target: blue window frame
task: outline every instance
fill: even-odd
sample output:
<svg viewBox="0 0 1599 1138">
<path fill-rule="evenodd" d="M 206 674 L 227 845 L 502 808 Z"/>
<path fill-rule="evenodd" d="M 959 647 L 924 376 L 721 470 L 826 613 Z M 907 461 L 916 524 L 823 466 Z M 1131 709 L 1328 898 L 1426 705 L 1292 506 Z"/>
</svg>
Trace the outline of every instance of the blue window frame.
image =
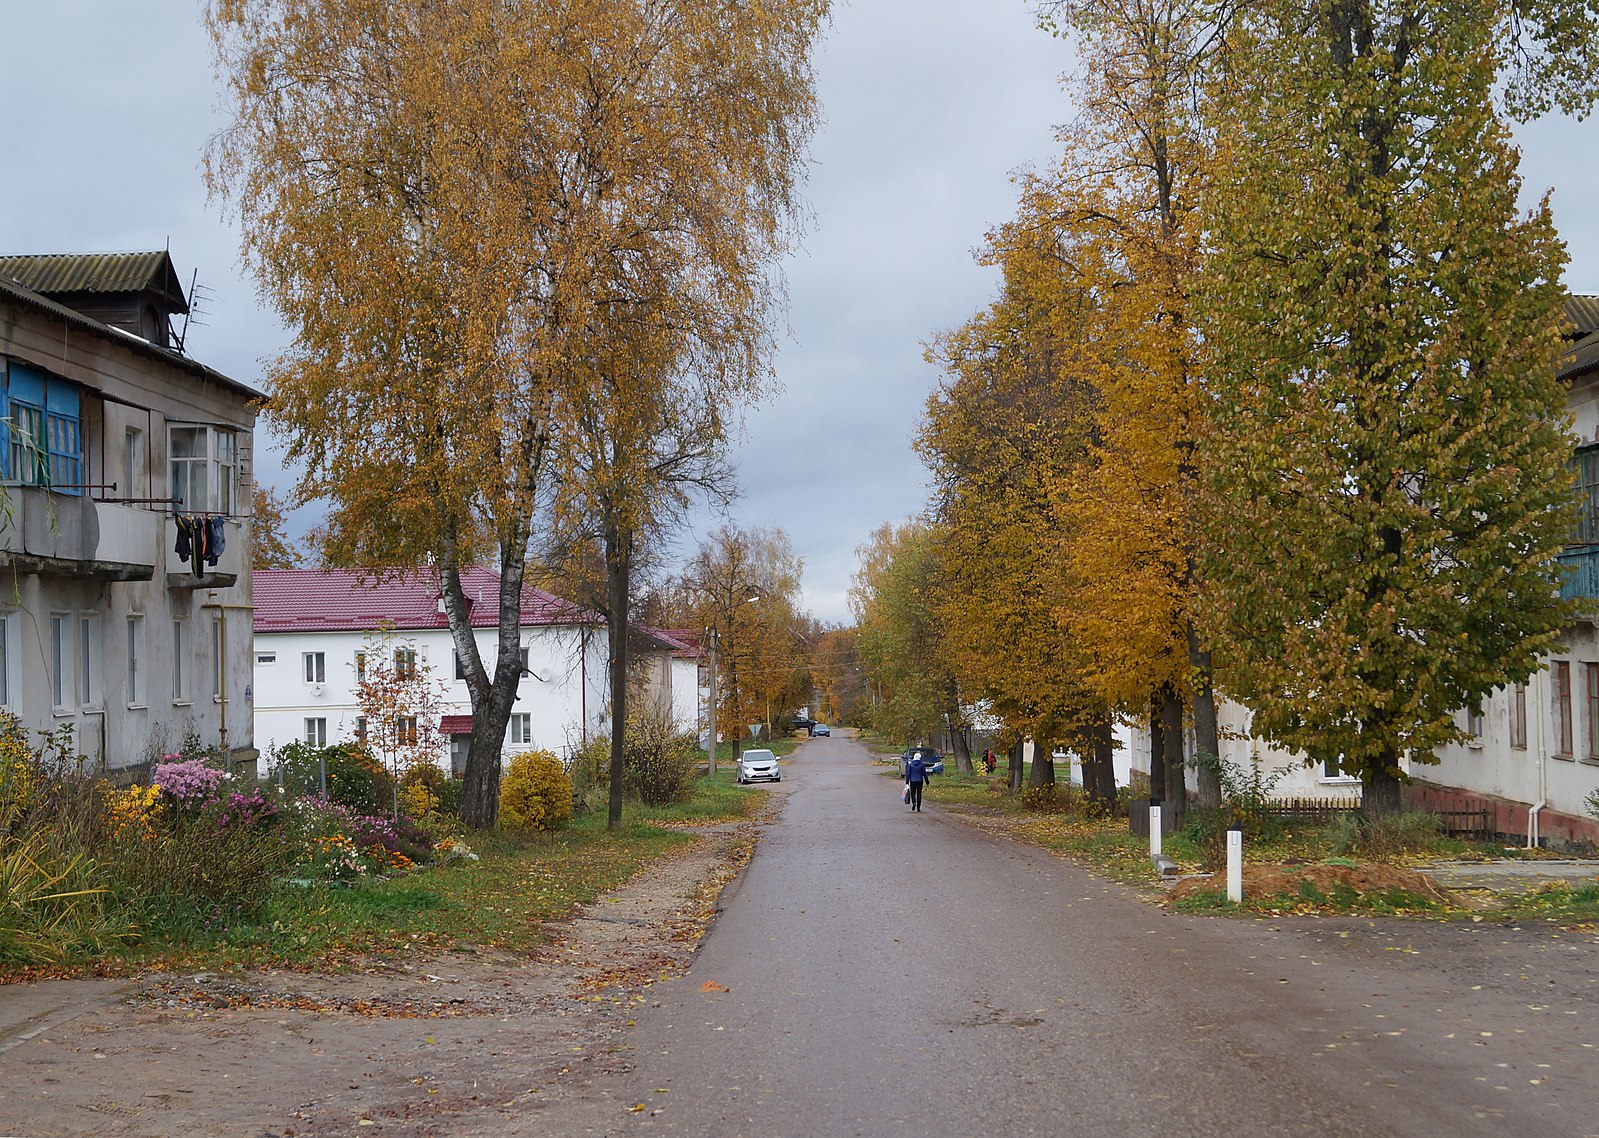
<svg viewBox="0 0 1599 1138">
<path fill-rule="evenodd" d="M 56 487 L 63 493 L 79 495 L 82 481 L 82 437 L 80 392 L 75 384 L 11 361 L 3 372 L 4 383 L 0 395 L 0 476 L 23 484 Z"/>
</svg>

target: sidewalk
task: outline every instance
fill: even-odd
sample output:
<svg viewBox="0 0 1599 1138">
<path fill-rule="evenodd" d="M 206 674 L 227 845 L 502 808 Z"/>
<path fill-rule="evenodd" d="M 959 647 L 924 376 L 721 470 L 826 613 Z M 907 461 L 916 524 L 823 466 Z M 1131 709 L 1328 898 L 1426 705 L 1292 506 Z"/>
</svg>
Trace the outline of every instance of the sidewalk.
<svg viewBox="0 0 1599 1138">
<path fill-rule="evenodd" d="M 134 980 L 72 979 L 9 984 L 0 984 L 0 1055 L 62 1023 L 97 1010 L 114 1002 L 135 985 Z"/>
<path fill-rule="evenodd" d="M 1590 883 L 1599 880 L 1599 860 L 1507 859 L 1499 861 L 1477 862 L 1445 862 L 1415 867 L 1420 871 L 1434 878 L 1439 884 L 1452 889 L 1485 889 L 1503 892 L 1527 892 L 1549 882 L 1572 884 Z"/>
</svg>

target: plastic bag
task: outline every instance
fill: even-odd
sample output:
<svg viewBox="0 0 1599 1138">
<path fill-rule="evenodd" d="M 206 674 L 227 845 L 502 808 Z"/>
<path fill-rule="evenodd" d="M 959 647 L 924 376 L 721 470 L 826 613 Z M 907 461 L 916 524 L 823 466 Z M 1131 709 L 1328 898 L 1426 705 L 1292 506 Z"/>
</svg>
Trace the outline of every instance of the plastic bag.
<svg viewBox="0 0 1599 1138">
<path fill-rule="evenodd" d="M 901 799 L 902 803 L 909 803 L 910 799 L 910 786 L 908 782 L 904 786 Z"/>
</svg>

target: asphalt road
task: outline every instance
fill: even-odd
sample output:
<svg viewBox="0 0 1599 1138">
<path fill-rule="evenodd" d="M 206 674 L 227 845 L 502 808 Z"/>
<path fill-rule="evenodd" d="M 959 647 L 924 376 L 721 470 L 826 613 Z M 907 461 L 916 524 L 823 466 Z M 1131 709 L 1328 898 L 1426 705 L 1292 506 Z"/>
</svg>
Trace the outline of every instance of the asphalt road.
<svg viewBox="0 0 1599 1138">
<path fill-rule="evenodd" d="M 588 1097 L 590 1133 L 730 1136 L 1209 1135 L 1544 1135 L 1577 1138 L 1599 1134 L 1599 1013 L 1592 932 L 1414 921 L 1239 920 L 1177 917 L 1044 853 L 979 831 L 942 811 L 935 777 L 920 815 L 898 803 L 898 786 L 850 738 L 814 739 L 784 765 L 784 814 L 766 833 L 687 976 L 658 986 L 631 1032 L 631 1070 L 598 1080 Z"/>
</svg>

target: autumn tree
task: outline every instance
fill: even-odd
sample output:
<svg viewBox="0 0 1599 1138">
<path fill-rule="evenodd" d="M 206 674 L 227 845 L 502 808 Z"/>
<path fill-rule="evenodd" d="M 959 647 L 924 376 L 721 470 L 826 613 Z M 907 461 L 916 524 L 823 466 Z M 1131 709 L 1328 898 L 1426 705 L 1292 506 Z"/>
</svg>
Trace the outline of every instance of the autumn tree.
<svg viewBox="0 0 1599 1138">
<path fill-rule="evenodd" d="M 355 694 L 363 724 L 358 740 L 382 763 L 391 776 L 391 788 L 396 796 L 391 804 L 394 815 L 398 816 L 397 786 L 402 776 L 413 767 L 438 762 L 446 743 L 440 729 L 445 693 L 442 681 L 435 677 L 432 663 L 420 654 L 415 640 L 403 636 L 391 627 L 367 635 L 355 659 Z"/>
<path fill-rule="evenodd" d="M 323 552 L 334 563 L 401 568 L 434 563 L 475 715 L 461 814 L 474 827 L 494 823 L 502 741 L 520 678 L 517 635 L 529 541 L 561 478 L 572 501 L 571 479 L 595 473 L 556 467 L 582 448 L 556 446 L 584 409 L 613 400 L 661 409 L 660 385 L 695 373 L 704 381 L 712 427 L 765 369 L 766 272 L 783 245 L 802 148 L 815 112 L 807 60 L 826 0 L 772 6 L 659 0 L 217 0 L 206 11 L 234 116 L 208 156 L 208 179 L 241 219 L 247 259 L 265 295 L 295 332 L 294 346 L 271 367 L 272 416 L 307 471 L 301 493 L 332 503 Z M 499 564 L 498 635 L 491 673 L 473 639 L 460 573 L 490 559 Z M 644 527 L 656 486 L 643 477 L 613 517 Z M 620 435 L 612 489 L 642 474 L 628 436 Z"/>
<path fill-rule="evenodd" d="M 717 654 L 717 723 L 737 741 L 751 723 L 771 724 L 775 714 L 787 714 L 796 678 L 807 671 L 808 643 L 794 633 L 803 565 L 782 529 L 723 527 L 701 544 L 683 573 L 682 584 L 692 603 L 696 625 L 715 641 Z"/>
<path fill-rule="evenodd" d="M 1398 809 L 1402 758 L 1430 762 L 1434 746 L 1462 737 L 1453 714 L 1533 670 L 1571 612 L 1557 597 L 1554 558 L 1570 528 L 1564 396 L 1553 375 L 1560 344 L 1562 251 L 1546 205 L 1520 215 L 1515 151 L 1494 93 L 1501 77 L 1512 109 L 1585 104 L 1594 78 L 1595 6 L 1583 0 L 1535 5 L 1414 3 L 1396 7 L 1355 0 L 1313 5 L 1276 0 L 1243 11 L 1212 92 L 1220 162 L 1204 198 L 1204 226 L 1214 243 L 1205 271 L 1205 337 L 1215 354 L 1204 406 L 1211 433 L 1201 456 L 1210 495 L 1203 579 L 1231 690 L 1253 708 L 1255 731 L 1361 777 L 1369 814 Z"/>
<path fill-rule="evenodd" d="M 252 496 L 251 555 L 252 567 L 256 569 L 294 568 L 298 566 L 298 558 L 286 535 L 283 502 L 272 489 L 257 482 L 254 486 Z"/>
</svg>

